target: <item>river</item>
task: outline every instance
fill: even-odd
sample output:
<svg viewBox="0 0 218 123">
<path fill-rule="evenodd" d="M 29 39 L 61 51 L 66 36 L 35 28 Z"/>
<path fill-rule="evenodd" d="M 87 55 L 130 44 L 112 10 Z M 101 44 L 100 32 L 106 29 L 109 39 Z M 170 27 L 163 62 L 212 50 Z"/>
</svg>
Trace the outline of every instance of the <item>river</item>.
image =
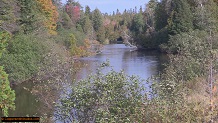
<svg viewBox="0 0 218 123">
<path fill-rule="evenodd" d="M 124 70 L 126 74 L 131 75 L 136 75 L 145 80 L 150 77 L 150 76 L 155 75 L 162 69 L 161 63 L 165 61 L 166 56 L 155 51 L 138 51 L 133 49 L 133 48 L 126 46 L 123 44 L 112 44 L 108 45 L 105 45 L 103 50 L 101 54 L 98 54 L 94 56 L 81 58 L 75 63 L 81 62 L 86 65 L 78 72 L 77 73 L 75 79 L 78 80 L 84 78 L 90 73 L 95 72 L 95 71 L 99 64 L 104 62 L 108 59 L 111 67 L 116 71 Z"/>
<path fill-rule="evenodd" d="M 162 70 L 162 65 L 160 65 L 166 61 L 166 59 L 165 55 L 159 53 L 154 51 L 138 51 L 131 49 L 133 48 L 128 47 L 123 44 L 112 44 L 108 45 L 105 45 L 101 53 L 94 56 L 87 57 L 81 58 L 76 60 L 74 64 L 75 67 L 80 68 L 72 75 L 73 79 L 78 80 L 85 78 L 88 74 L 95 72 L 96 69 L 99 64 L 106 61 L 107 60 L 109 60 L 110 64 L 116 72 L 117 71 L 124 70 L 126 74 L 131 75 L 136 75 L 145 80 L 149 78 L 150 76 L 158 74 L 158 72 Z M 28 83 L 24 83 L 17 86 L 13 88 L 15 90 L 16 94 L 16 110 L 14 111 L 10 111 L 10 116 L 38 116 L 41 109 L 40 108 L 43 104 L 38 101 L 36 96 L 30 93 L 26 88 L 30 87 L 34 85 L 35 84 Z"/>
</svg>

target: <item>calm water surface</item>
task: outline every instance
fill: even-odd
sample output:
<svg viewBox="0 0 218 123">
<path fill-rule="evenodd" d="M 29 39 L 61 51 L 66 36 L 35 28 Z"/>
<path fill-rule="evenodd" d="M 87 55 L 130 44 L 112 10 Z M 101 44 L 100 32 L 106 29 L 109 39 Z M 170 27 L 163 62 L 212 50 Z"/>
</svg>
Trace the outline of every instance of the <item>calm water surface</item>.
<svg viewBox="0 0 218 123">
<path fill-rule="evenodd" d="M 78 62 L 75 63 L 81 62 L 87 65 L 81 69 L 81 70 L 77 72 L 76 77 L 77 80 L 84 78 L 89 74 L 95 72 L 95 71 L 99 64 L 104 62 L 109 59 L 110 64 L 116 72 L 117 71 L 124 70 L 126 74 L 131 75 L 136 75 L 143 79 L 147 79 L 153 75 L 156 75 L 162 69 L 161 62 L 164 62 L 166 58 L 165 59 L 165 55 L 159 54 L 158 52 L 150 51 L 135 51 L 131 48 L 126 46 L 123 44 L 112 44 L 108 45 L 105 45 L 103 50 L 102 53 L 94 56 L 82 58 L 80 58 Z"/>
</svg>

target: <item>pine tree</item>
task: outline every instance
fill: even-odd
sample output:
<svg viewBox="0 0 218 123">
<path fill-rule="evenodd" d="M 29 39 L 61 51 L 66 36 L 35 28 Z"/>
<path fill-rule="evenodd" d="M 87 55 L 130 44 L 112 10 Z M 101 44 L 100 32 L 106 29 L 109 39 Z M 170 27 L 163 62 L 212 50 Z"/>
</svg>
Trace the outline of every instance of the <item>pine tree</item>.
<svg viewBox="0 0 218 123">
<path fill-rule="evenodd" d="M 101 13 L 98 9 L 95 9 L 92 16 L 93 27 L 96 32 L 97 32 L 102 25 L 103 21 Z"/>
<path fill-rule="evenodd" d="M 142 13 L 139 13 L 135 15 L 133 21 L 133 27 L 132 27 L 135 32 L 138 33 L 142 33 L 144 28 L 145 24 Z"/>
<path fill-rule="evenodd" d="M 99 30 L 97 32 L 97 40 L 101 42 L 102 43 L 104 43 L 105 39 L 105 29 L 103 25 L 100 27 L 99 26 Z"/>
<path fill-rule="evenodd" d="M 116 11 L 116 15 L 119 15 L 120 13 L 118 8 Z"/>
<path fill-rule="evenodd" d="M 73 27 L 73 23 L 68 14 L 64 11 L 62 15 L 62 24 L 64 28 L 69 29 Z"/>
<path fill-rule="evenodd" d="M 145 16 L 146 20 L 146 24 L 148 27 L 153 29 L 155 24 L 155 19 L 154 21 L 155 15 L 155 10 L 158 2 L 156 1 L 158 0 L 150 0 L 146 6 L 146 11 L 145 9 L 146 18 Z"/>
<path fill-rule="evenodd" d="M 83 30 L 85 34 L 89 37 L 91 36 L 92 30 L 92 25 L 91 21 L 88 16 L 85 16 L 84 21 L 82 27 L 83 25 Z"/>
<path fill-rule="evenodd" d="M 139 12 L 142 13 L 143 13 L 143 10 L 141 5 L 140 8 Z"/>
<path fill-rule="evenodd" d="M 167 13 L 165 1 L 161 1 L 163 2 L 158 3 L 156 8 L 155 11 L 154 15 L 155 25 L 155 30 L 158 31 L 162 29 L 168 25 L 168 21 L 167 23 L 168 17 L 169 17 Z"/>
<path fill-rule="evenodd" d="M 22 30 L 25 34 L 29 33 L 38 27 L 37 26 L 36 24 L 35 24 L 37 20 L 37 17 L 36 17 L 38 13 L 35 11 L 37 11 L 36 8 L 36 1 L 32 0 L 31 1 L 27 0 L 19 0 L 20 10 L 21 15 L 20 18 L 20 23 Z"/>
<path fill-rule="evenodd" d="M 89 17 L 90 17 L 91 13 L 91 10 L 89 6 L 86 6 L 85 9 L 85 15 Z"/>
<path fill-rule="evenodd" d="M 178 34 L 182 32 L 187 32 L 191 30 L 192 28 L 193 30 L 193 14 L 190 8 L 190 6 L 187 1 L 188 0 L 173 0 L 171 6 L 172 11 L 171 12 L 170 17 L 168 21 L 169 30 L 170 34 L 175 35 L 173 34 Z"/>
<path fill-rule="evenodd" d="M 208 32 L 209 28 L 214 30 L 212 31 L 218 31 L 218 17 L 217 15 L 218 11 L 218 7 L 216 3 L 212 0 L 208 0 L 207 2 L 202 2 L 204 1 L 200 0 L 195 3 L 198 6 L 195 9 L 195 13 L 194 24 L 195 28 L 202 30 L 207 30 Z"/>
</svg>

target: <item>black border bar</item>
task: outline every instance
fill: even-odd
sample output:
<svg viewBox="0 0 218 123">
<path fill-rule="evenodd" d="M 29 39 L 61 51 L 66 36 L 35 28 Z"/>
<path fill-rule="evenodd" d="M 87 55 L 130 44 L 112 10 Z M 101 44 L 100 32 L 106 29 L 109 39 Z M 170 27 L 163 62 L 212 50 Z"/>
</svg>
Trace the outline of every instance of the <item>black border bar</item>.
<svg viewBox="0 0 218 123">
<path fill-rule="evenodd" d="M 39 122 L 40 121 L 40 117 L 1 117 L 1 121 L 4 122 Z"/>
</svg>

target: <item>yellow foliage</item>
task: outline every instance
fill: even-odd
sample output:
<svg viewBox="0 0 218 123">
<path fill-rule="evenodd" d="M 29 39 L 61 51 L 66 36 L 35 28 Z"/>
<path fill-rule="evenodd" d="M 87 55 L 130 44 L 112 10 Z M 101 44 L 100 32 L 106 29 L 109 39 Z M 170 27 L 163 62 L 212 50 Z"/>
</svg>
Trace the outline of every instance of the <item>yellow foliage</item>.
<svg viewBox="0 0 218 123">
<path fill-rule="evenodd" d="M 84 41 L 84 45 L 82 46 L 77 46 L 76 42 L 78 41 L 76 40 L 74 35 L 72 33 L 71 37 L 71 41 L 70 39 L 71 45 L 70 47 L 71 51 L 71 55 L 75 56 L 76 57 L 87 56 L 91 55 L 90 51 L 91 45 L 90 40 L 86 39 Z"/>
<path fill-rule="evenodd" d="M 55 35 L 57 34 L 56 29 L 57 25 L 56 23 L 58 19 L 58 14 L 56 6 L 53 5 L 52 0 L 37 0 L 37 1 L 41 6 L 43 12 L 47 18 L 47 19 L 44 23 L 44 24 L 47 28 L 48 29 L 50 34 Z"/>
</svg>

